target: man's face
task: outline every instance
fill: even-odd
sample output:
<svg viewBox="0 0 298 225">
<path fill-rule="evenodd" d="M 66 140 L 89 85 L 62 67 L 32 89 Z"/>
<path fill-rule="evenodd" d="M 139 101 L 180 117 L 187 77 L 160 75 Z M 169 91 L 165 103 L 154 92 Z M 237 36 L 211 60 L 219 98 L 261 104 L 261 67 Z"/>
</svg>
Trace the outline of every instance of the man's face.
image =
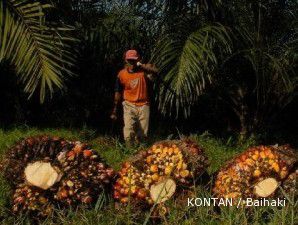
<svg viewBox="0 0 298 225">
<path fill-rule="evenodd" d="M 126 60 L 127 63 L 129 67 L 135 68 L 137 65 L 137 60 L 127 59 L 129 60 Z"/>
</svg>

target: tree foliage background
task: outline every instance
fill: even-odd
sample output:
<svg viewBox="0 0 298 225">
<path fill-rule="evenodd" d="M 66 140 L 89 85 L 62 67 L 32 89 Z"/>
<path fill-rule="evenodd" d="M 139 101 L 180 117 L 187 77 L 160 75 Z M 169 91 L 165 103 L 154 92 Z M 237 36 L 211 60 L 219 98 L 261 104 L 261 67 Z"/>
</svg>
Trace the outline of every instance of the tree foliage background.
<svg viewBox="0 0 298 225">
<path fill-rule="evenodd" d="M 2 126 L 10 126 L 14 124 L 24 124 L 38 126 L 56 126 L 79 127 L 85 125 L 93 127 L 104 133 L 108 133 L 112 125 L 109 116 L 112 106 L 114 82 L 118 71 L 123 65 L 123 53 L 130 48 L 136 48 L 142 53 L 144 62 L 150 61 L 156 63 L 160 70 L 159 77 L 152 88 L 152 128 L 160 130 L 167 134 L 175 132 L 194 132 L 208 130 L 216 134 L 238 133 L 245 136 L 255 133 L 263 133 L 294 134 L 297 129 L 297 73 L 298 3 L 294 0 L 240 0 L 234 1 L 206 0 L 164 0 L 160 1 L 150 0 L 143 1 L 133 0 L 120 1 L 78 0 L 44 0 L 40 1 L 18 0 L 4 0 L 0 9 L 0 80 L 1 105 L 0 114 L 0 122 Z M 18 40 L 30 41 L 28 34 L 45 55 L 34 54 L 25 48 L 18 53 L 19 61 L 14 57 L 17 53 L 11 43 L 23 43 Z M 11 11 L 11 15 L 14 19 L 9 31 L 4 25 L 7 5 Z M 25 33 L 23 25 L 34 26 Z M 19 35 L 13 42 L 12 31 Z M 32 5 L 41 6 L 34 9 Z M 23 18 L 29 18 L 27 23 Z"/>
</svg>

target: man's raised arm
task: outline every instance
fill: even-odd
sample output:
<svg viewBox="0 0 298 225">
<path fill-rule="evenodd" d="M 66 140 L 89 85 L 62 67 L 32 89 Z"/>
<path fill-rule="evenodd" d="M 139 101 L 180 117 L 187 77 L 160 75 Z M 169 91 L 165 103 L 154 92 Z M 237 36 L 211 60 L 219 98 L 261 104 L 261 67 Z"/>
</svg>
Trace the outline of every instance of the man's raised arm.
<svg viewBox="0 0 298 225">
<path fill-rule="evenodd" d="M 143 64 L 139 62 L 136 64 L 145 71 L 145 72 L 156 75 L 159 71 L 158 71 L 157 67 L 153 64 Z"/>
</svg>

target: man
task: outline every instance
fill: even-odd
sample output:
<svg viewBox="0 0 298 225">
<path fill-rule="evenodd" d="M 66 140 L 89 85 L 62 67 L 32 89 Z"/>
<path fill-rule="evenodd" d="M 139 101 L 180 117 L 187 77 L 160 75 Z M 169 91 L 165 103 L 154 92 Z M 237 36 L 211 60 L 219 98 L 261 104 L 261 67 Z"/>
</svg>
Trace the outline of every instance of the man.
<svg viewBox="0 0 298 225">
<path fill-rule="evenodd" d="M 151 64 L 143 64 L 140 62 L 141 58 L 136 50 L 128 50 L 125 54 L 125 60 L 126 64 L 125 68 L 121 70 L 118 74 L 115 87 L 114 107 L 111 115 L 111 119 L 116 120 L 117 118 L 117 109 L 120 102 L 121 102 L 122 96 L 124 101 L 122 103 L 123 107 L 124 119 L 124 125 L 123 132 L 125 141 L 129 145 L 136 143 L 147 137 L 149 122 L 150 108 L 149 104 L 148 87 L 148 81 L 153 79 L 158 72 L 157 68 Z"/>
</svg>

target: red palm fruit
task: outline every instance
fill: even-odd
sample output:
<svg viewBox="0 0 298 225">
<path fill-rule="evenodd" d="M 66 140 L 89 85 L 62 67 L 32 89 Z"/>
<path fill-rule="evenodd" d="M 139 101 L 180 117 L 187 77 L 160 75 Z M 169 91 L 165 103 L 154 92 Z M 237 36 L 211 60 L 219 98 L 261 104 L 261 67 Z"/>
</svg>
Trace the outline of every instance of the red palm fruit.
<svg viewBox="0 0 298 225">
<path fill-rule="evenodd" d="M 114 199 L 117 199 L 117 201 L 120 197 L 121 196 L 119 192 L 115 190 L 113 195 Z"/>
<path fill-rule="evenodd" d="M 244 161 L 247 159 L 247 155 L 245 154 L 243 155 L 241 155 L 241 160 Z"/>
<path fill-rule="evenodd" d="M 69 151 L 67 154 L 68 161 L 69 160 L 74 160 L 75 156 L 75 152 L 73 151 Z"/>
<path fill-rule="evenodd" d="M 121 188 L 121 186 L 118 181 L 117 181 L 114 186 L 113 186 L 115 190 L 120 190 Z"/>
<path fill-rule="evenodd" d="M 91 150 L 85 150 L 84 149 L 83 154 L 85 158 L 89 157 L 93 154 Z"/>
<path fill-rule="evenodd" d="M 147 195 L 145 190 L 143 189 L 139 189 L 137 193 L 137 197 L 141 199 L 145 199 Z"/>
</svg>

